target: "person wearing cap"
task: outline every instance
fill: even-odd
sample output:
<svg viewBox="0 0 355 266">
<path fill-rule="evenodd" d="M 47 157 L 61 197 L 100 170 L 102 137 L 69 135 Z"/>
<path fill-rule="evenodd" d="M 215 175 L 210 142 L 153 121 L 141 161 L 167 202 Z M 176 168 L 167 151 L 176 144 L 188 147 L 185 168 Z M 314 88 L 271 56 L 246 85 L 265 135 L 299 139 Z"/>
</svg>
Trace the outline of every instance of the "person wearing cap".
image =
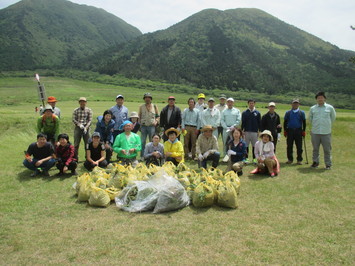
<svg viewBox="0 0 355 266">
<path fill-rule="evenodd" d="M 132 132 L 133 126 L 132 121 L 126 120 L 120 126 L 119 130 L 123 131 L 123 133 L 119 134 L 116 138 L 114 142 L 113 149 L 117 154 L 118 159 L 120 160 L 123 165 L 132 165 L 134 168 L 138 163 L 136 158 L 139 151 L 141 151 L 141 140 L 138 134 Z"/>
<path fill-rule="evenodd" d="M 246 153 L 246 144 L 242 137 L 243 131 L 239 128 L 233 128 L 230 133 L 231 139 L 228 141 L 227 146 L 227 154 L 229 158 L 228 162 L 228 166 L 226 172 L 232 170 L 236 172 L 237 172 L 238 176 L 242 176 L 243 172 L 242 170 L 245 164 L 244 161 L 245 161 Z"/>
<path fill-rule="evenodd" d="M 213 134 L 217 139 L 218 135 L 218 125 L 220 125 L 221 119 L 221 114 L 217 108 L 214 105 L 215 102 L 213 98 L 210 98 L 208 101 L 208 108 L 204 110 L 201 114 L 200 119 L 201 119 L 200 123 L 200 127 L 202 128 L 207 125 L 211 125 L 214 129 Z"/>
<path fill-rule="evenodd" d="M 249 153 L 249 146 L 251 143 L 252 147 L 252 153 L 253 163 L 257 163 L 255 156 L 254 148 L 256 143 L 258 140 L 258 133 L 260 129 L 261 119 L 261 115 L 259 111 L 255 109 L 255 100 L 249 98 L 248 103 L 248 109 L 242 112 L 242 120 L 241 129 L 243 130 L 245 138 L 245 141 L 247 145 L 247 152 L 246 163 L 249 163 L 248 157 Z"/>
<path fill-rule="evenodd" d="M 63 133 L 58 135 L 58 139 L 56 140 L 60 143 L 59 144 L 56 148 L 56 157 L 57 161 L 56 166 L 59 171 L 58 175 L 62 175 L 66 173 L 69 169 L 70 170 L 72 175 L 77 175 L 76 169 L 77 167 L 77 161 L 75 157 L 75 149 L 73 145 L 69 142 L 69 137 L 67 134 Z"/>
<path fill-rule="evenodd" d="M 141 136 L 142 146 L 141 157 L 144 156 L 144 152 L 147 136 L 150 142 L 151 140 L 152 142 L 152 136 L 156 133 L 156 129 L 159 124 L 160 119 L 159 118 L 159 114 L 158 107 L 154 104 L 152 102 L 153 99 L 151 94 L 149 93 L 145 93 L 142 99 L 146 102 L 145 103 L 139 107 L 138 118 L 139 116 L 139 121 L 141 125 Z"/>
<path fill-rule="evenodd" d="M 324 152 L 324 158 L 325 166 L 326 170 L 330 170 L 332 166 L 332 160 L 331 151 L 332 147 L 331 144 L 331 140 L 332 126 L 335 121 L 336 117 L 336 113 L 334 107 L 331 105 L 326 103 L 326 97 L 324 92 L 318 92 L 315 97 L 317 104 L 311 107 L 309 113 L 309 120 L 312 127 L 311 132 L 311 140 L 313 148 L 313 156 L 312 154 L 313 161 L 312 168 L 317 168 L 319 165 L 319 150 L 321 144 Z"/>
<path fill-rule="evenodd" d="M 61 111 L 57 106 L 56 108 L 57 99 L 53 96 L 49 96 L 47 99 L 47 103 L 52 107 L 54 115 L 55 114 L 60 120 Z M 44 109 L 42 109 L 44 108 L 40 109 L 40 115 L 43 115 Z"/>
<path fill-rule="evenodd" d="M 200 113 L 207 108 L 208 105 L 204 102 L 205 100 L 205 94 L 201 93 L 199 93 L 197 98 L 198 100 L 196 104 L 195 103 L 195 108 L 197 108 L 200 112 Z"/>
<path fill-rule="evenodd" d="M 141 128 L 141 124 L 138 121 L 139 118 L 138 113 L 133 111 L 133 113 L 132 111 L 129 117 L 129 121 L 131 121 L 133 125 L 132 127 L 132 131 L 133 133 L 137 133 L 140 129 Z"/>
<path fill-rule="evenodd" d="M 151 164 L 158 165 L 156 166 L 160 166 L 163 164 L 164 156 L 164 147 L 162 143 L 160 143 L 161 138 L 159 134 L 154 134 L 152 138 L 152 142 L 149 142 L 146 146 L 144 150 L 144 156 L 143 156 L 147 166 Z"/>
<path fill-rule="evenodd" d="M 217 168 L 219 163 L 220 155 L 218 151 L 218 142 L 216 136 L 213 135 L 214 128 L 210 125 L 204 125 L 201 130 L 201 134 L 199 136 L 197 140 L 196 147 L 196 152 L 198 157 L 198 161 L 199 167 L 207 168 L 207 161 L 212 161 L 212 166 L 213 168 Z"/>
<path fill-rule="evenodd" d="M 173 96 L 169 96 L 168 99 L 168 105 L 163 108 L 160 114 L 160 125 L 164 130 L 164 132 L 169 129 L 171 128 L 175 128 L 180 130 L 181 124 L 181 112 L 180 108 L 175 105 L 175 97 Z M 166 134 L 163 135 L 163 141 L 167 141 L 168 138 Z"/>
<path fill-rule="evenodd" d="M 59 133 L 59 126 L 60 122 L 59 118 L 55 115 L 51 106 L 47 104 L 44 109 L 43 115 L 38 118 L 37 121 L 37 133 L 42 133 L 46 135 L 47 137 L 47 141 L 50 141 L 54 146 L 56 140 Z"/>
<path fill-rule="evenodd" d="M 241 114 L 240 110 L 234 107 L 234 99 L 232 98 L 228 98 L 227 101 L 227 109 L 224 110 L 221 114 L 221 125 L 223 129 L 223 136 L 222 134 L 223 146 L 224 154 L 225 156 L 227 151 L 226 148 L 226 144 L 228 136 L 233 128 L 237 127 L 240 125 L 241 121 Z"/>
<path fill-rule="evenodd" d="M 124 121 L 128 120 L 128 114 L 129 112 L 127 108 L 123 105 L 124 103 L 124 99 L 123 95 L 120 94 L 116 96 L 116 105 L 111 107 L 110 109 L 113 114 L 113 115 L 115 122 L 113 134 L 114 141 L 118 134 L 120 134 L 124 131 L 119 130 L 119 129 Z"/>
<path fill-rule="evenodd" d="M 84 167 L 89 171 L 90 171 L 95 167 L 97 166 L 105 169 L 108 164 L 106 160 L 106 156 L 105 147 L 104 143 L 101 141 L 101 137 L 99 132 L 94 132 L 92 135 L 92 141 L 86 145 L 86 160 L 84 163 Z"/>
<path fill-rule="evenodd" d="M 274 152 L 276 152 L 276 146 L 282 129 L 280 117 L 275 111 L 276 105 L 273 101 L 268 104 L 268 112 L 262 116 L 260 129 L 261 131 L 268 130 L 270 131 L 273 137 L 274 148 Z"/>
<path fill-rule="evenodd" d="M 109 163 L 111 160 L 113 149 L 112 150 L 113 140 L 113 136 L 112 134 L 115 123 L 116 122 L 112 119 L 113 115 L 111 111 L 109 110 L 105 110 L 102 116 L 98 116 L 97 118 L 98 122 L 96 124 L 95 132 L 96 132 L 100 133 L 101 139 L 105 146 L 106 157 L 106 161 Z"/>
<path fill-rule="evenodd" d="M 165 135 L 166 135 L 168 139 L 164 143 L 164 153 L 165 159 L 166 161 L 170 161 L 175 165 L 177 166 L 180 162 L 184 163 L 184 152 L 182 143 L 181 143 L 177 137 L 180 135 L 180 131 L 177 129 L 173 127 L 165 131 Z"/>
<path fill-rule="evenodd" d="M 41 173 L 45 176 L 50 176 L 48 172 L 50 168 L 54 166 L 55 162 L 54 155 L 54 149 L 53 145 L 49 142 L 47 142 L 47 136 L 41 132 L 37 136 L 37 141 L 29 145 L 28 149 L 25 153 L 25 159 L 22 164 L 27 168 L 33 171 L 30 177 L 35 177 Z"/>
<path fill-rule="evenodd" d="M 269 130 L 265 130 L 260 133 L 260 139 L 262 140 L 257 141 L 255 145 L 255 156 L 257 160 L 257 168 L 250 172 L 253 174 L 260 173 L 268 173 L 271 177 L 275 177 L 280 171 L 280 166 L 278 161 L 275 155 L 274 150 L 273 137 L 270 131 Z"/>
<path fill-rule="evenodd" d="M 285 113 L 284 120 L 284 136 L 286 137 L 287 147 L 287 157 L 288 159 L 287 164 L 292 164 L 293 160 L 293 144 L 295 143 L 297 151 L 297 165 L 301 165 L 303 160 L 302 137 L 306 137 L 306 117 L 305 112 L 299 109 L 300 103 L 299 99 L 293 99 L 292 104 L 292 108 Z"/>
<path fill-rule="evenodd" d="M 220 103 L 216 105 L 216 107 L 220 112 L 221 116 L 222 114 L 222 112 L 226 109 L 227 109 L 226 99 L 227 99 L 225 94 L 221 94 L 219 98 Z M 218 129 L 217 138 L 218 139 L 221 134 L 222 137 L 222 141 L 223 139 L 223 128 L 221 124 L 220 124 L 217 129 Z"/>
<path fill-rule="evenodd" d="M 79 148 L 81 140 L 81 138 L 83 138 L 85 147 L 87 146 L 88 141 L 90 137 L 90 127 L 92 122 L 93 114 L 92 110 L 86 106 L 87 104 L 87 99 L 84 97 L 80 97 L 79 100 L 79 104 L 80 106 L 73 111 L 72 120 L 75 126 L 74 131 L 74 136 L 75 158 L 79 159 L 78 158 Z"/>
<path fill-rule="evenodd" d="M 195 107 L 195 102 L 194 98 L 189 98 L 188 101 L 188 108 L 185 108 L 182 114 L 182 121 L 181 128 L 182 132 L 187 132 L 184 136 L 184 150 L 185 156 L 186 156 L 192 159 L 195 159 L 196 153 L 196 144 L 197 138 L 199 131 L 199 121 L 200 111 L 196 108 Z"/>
</svg>

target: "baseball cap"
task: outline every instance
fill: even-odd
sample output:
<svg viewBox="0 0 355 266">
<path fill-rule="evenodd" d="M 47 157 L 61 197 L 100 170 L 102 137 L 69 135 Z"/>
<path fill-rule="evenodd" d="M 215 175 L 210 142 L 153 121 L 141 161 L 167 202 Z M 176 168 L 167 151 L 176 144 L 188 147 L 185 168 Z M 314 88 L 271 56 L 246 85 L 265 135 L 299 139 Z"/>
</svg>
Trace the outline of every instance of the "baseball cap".
<svg viewBox="0 0 355 266">
<path fill-rule="evenodd" d="M 120 98 L 124 99 L 123 95 L 120 94 L 116 96 L 116 99 Z"/>
</svg>

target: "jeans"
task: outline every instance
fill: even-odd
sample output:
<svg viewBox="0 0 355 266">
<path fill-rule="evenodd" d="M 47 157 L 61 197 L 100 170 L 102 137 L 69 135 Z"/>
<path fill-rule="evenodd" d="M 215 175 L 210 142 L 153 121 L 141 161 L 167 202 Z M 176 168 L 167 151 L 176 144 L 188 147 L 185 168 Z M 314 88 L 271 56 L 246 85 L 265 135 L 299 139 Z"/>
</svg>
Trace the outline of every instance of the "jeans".
<svg viewBox="0 0 355 266">
<path fill-rule="evenodd" d="M 44 162 L 39 166 L 35 166 L 35 163 L 40 160 L 34 159 L 32 159 L 32 162 L 28 162 L 26 159 L 23 161 L 23 165 L 27 168 L 33 171 L 35 171 L 39 168 L 40 168 L 45 171 L 47 171 L 52 167 L 53 167 L 55 163 L 55 159 L 51 159 L 45 162 Z"/>
<path fill-rule="evenodd" d="M 145 146 L 146 145 L 146 141 L 147 135 L 150 143 L 152 140 L 152 136 L 154 135 L 155 131 L 155 126 L 146 126 L 142 125 L 141 128 L 141 141 L 142 145 L 141 156 L 143 159 Z"/>
<path fill-rule="evenodd" d="M 212 162 L 212 166 L 213 168 L 217 168 L 218 164 L 219 164 L 220 154 L 219 152 L 215 152 L 214 154 L 210 154 L 207 158 L 202 161 L 199 161 L 199 166 L 204 168 L 207 169 L 207 161 L 211 160 Z"/>
</svg>

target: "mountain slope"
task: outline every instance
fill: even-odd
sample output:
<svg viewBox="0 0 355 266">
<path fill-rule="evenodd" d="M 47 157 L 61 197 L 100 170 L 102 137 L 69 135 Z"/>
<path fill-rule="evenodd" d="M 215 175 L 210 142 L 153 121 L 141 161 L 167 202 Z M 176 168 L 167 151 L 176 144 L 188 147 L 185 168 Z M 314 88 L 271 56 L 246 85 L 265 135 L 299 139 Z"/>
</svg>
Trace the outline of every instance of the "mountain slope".
<svg viewBox="0 0 355 266">
<path fill-rule="evenodd" d="M 24 0 L 7 8 L 0 10 L 0 70 L 8 70 L 31 69 L 40 67 L 47 68 L 66 65 L 70 65 L 80 59 L 93 53 L 113 45 L 121 43 L 141 35 L 139 30 L 104 10 L 88 6 L 75 4 L 65 0 Z"/>
<path fill-rule="evenodd" d="M 342 50 L 331 44 L 283 22 L 272 16 L 258 9 L 237 9 L 222 11 L 208 8 L 165 30 L 143 35 L 127 43 L 112 48 L 95 56 L 95 59 L 88 59 L 85 67 L 109 74 L 119 73 L 131 77 L 166 80 L 170 82 L 186 83 L 193 83 L 200 87 L 215 88 L 227 88 L 231 90 L 245 90 L 262 92 L 270 94 L 282 93 L 292 90 L 314 91 L 321 89 L 344 93 L 352 93 L 355 74 L 354 65 L 349 64 L 348 59 L 355 54 L 354 52 Z"/>
</svg>

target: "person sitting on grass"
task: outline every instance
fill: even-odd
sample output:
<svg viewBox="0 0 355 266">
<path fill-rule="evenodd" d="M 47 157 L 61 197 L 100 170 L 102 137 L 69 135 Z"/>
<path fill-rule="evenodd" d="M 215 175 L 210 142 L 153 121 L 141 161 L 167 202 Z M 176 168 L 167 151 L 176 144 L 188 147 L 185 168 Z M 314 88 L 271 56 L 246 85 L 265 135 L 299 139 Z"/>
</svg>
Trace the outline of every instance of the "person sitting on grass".
<svg viewBox="0 0 355 266">
<path fill-rule="evenodd" d="M 219 163 L 220 155 L 218 151 L 218 142 L 216 136 L 213 135 L 214 128 L 210 125 L 205 125 L 201 130 L 202 134 L 200 134 L 197 140 L 196 147 L 196 152 L 198 156 L 198 163 L 199 167 L 207 168 L 207 162 L 208 160 L 212 160 L 212 167 L 216 169 Z"/>
<path fill-rule="evenodd" d="M 139 136 L 135 133 L 131 132 L 133 128 L 133 125 L 131 121 L 125 120 L 121 125 L 118 130 L 125 130 L 120 134 L 116 138 L 113 146 L 113 150 L 117 153 L 118 160 L 120 160 L 122 165 L 126 165 L 131 164 L 134 168 L 138 163 L 136 158 L 139 151 L 141 151 L 141 140 Z"/>
<path fill-rule="evenodd" d="M 227 144 L 227 154 L 229 157 L 227 171 L 233 170 L 233 171 L 237 172 L 238 176 L 240 176 L 244 173 L 242 171 L 244 164 L 245 166 L 245 159 L 247 154 L 246 149 L 246 144 L 244 140 L 242 138 L 242 130 L 239 128 L 233 128 L 230 133 L 231 137 L 230 141 Z"/>
<path fill-rule="evenodd" d="M 52 106 L 51 106 L 47 104 L 43 110 L 43 115 L 40 116 L 37 120 L 37 133 L 42 133 L 46 135 L 47 137 L 47 141 L 51 142 L 54 145 L 59 132 L 59 119 L 53 112 Z"/>
<path fill-rule="evenodd" d="M 251 172 L 252 174 L 259 173 L 263 173 L 268 172 L 272 178 L 273 177 L 279 173 L 280 169 L 279 163 L 275 155 L 274 150 L 273 137 L 270 131 L 268 130 L 264 130 L 264 131 L 260 133 L 260 136 L 261 140 L 257 141 L 255 145 L 255 156 L 257 160 L 257 168 L 255 169 Z"/>
<path fill-rule="evenodd" d="M 73 145 L 69 142 L 69 137 L 67 134 L 63 133 L 58 136 L 58 140 L 59 144 L 56 148 L 56 153 L 57 161 L 56 166 L 59 171 L 58 175 L 61 175 L 66 174 L 67 171 L 70 170 L 72 175 L 77 175 L 76 169 L 77 167 L 77 161 L 75 157 L 75 149 Z"/>
<path fill-rule="evenodd" d="M 36 176 L 42 172 L 44 176 L 50 176 L 48 172 L 50 168 L 54 166 L 55 162 L 54 155 L 54 149 L 52 144 L 47 141 L 47 136 L 40 132 L 37 136 L 37 142 L 30 144 L 25 154 L 26 158 L 23 162 L 23 165 L 34 172 L 30 175 L 32 177 Z"/>
<path fill-rule="evenodd" d="M 105 146 L 106 156 L 106 161 L 109 163 L 111 159 L 113 151 L 112 147 L 113 143 L 113 134 L 112 134 L 115 123 L 115 121 L 113 118 L 113 114 L 111 110 L 108 110 L 104 111 L 103 116 L 98 116 L 97 119 L 98 121 L 96 125 L 95 132 L 96 132 L 100 133 L 101 139 Z"/>
<path fill-rule="evenodd" d="M 173 127 L 165 131 L 165 135 L 167 136 L 168 140 L 164 142 L 164 150 L 165 160 L 167 161 L 171 161 L 176 167 L 180 162 L 184 162 L 184 152 L 182 143 L 179 141 L 177 137 L 178 137 L 180 133 L 177 129 Z"/>
<path fill-rule="evenodd" d="M 98 166 L 104 169 L 107 165 L 105 147 L 104 143 L 102 142 L 101 141 L 100 133 L 96 132 L 95 131 L 92 135 L 92 141 L 87 144 L 86 149 L 86 160 L 84 163 L 84 167 L 89 171 L 91 171 L 94 167 Z"/>
<path fill-rule="evenodd" d="M 163 162 L 164 152 L 164 148 L 163 144 L 160 143 L 161 138 L 159 134 L 154 134 L 152 138 L 152 142 L 146 144 L 144 151 L 144 158 L 148 167 L 151 164 L 158 165 L 156 166 L 161 166 Z"/>
</svg>

